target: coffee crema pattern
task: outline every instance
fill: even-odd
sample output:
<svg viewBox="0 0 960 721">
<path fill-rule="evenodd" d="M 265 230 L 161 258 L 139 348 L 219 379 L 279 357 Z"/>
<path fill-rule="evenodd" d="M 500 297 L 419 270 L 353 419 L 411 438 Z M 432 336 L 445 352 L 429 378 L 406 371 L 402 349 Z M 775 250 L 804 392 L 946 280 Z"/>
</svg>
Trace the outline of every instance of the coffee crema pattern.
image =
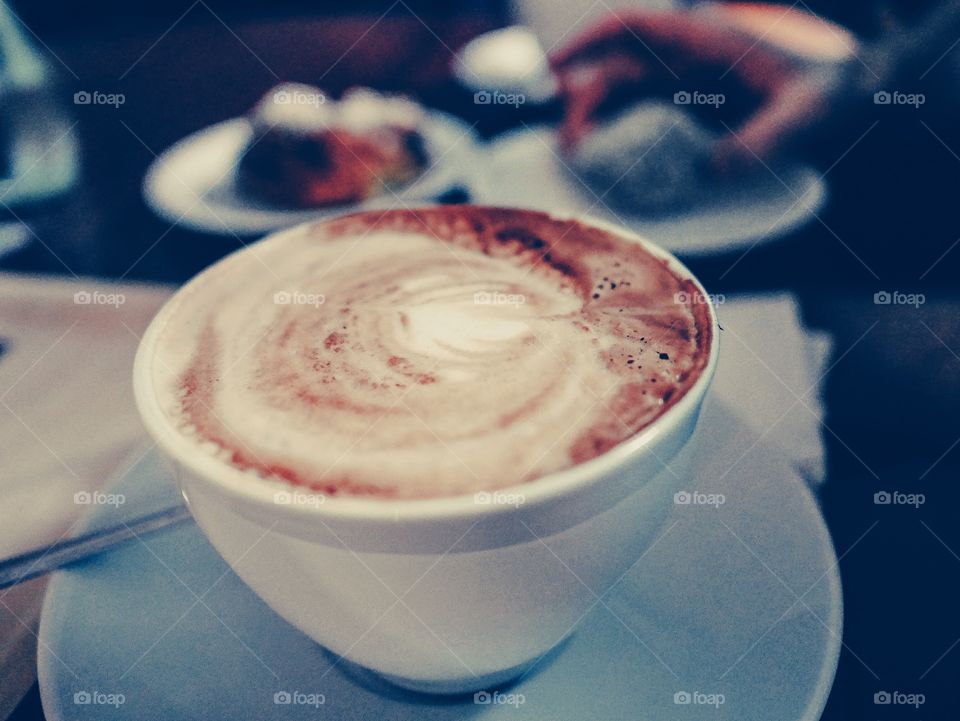
<svg viewBox="0 0 960 721">
<path fill-rule="evenodd" d="M 233 466 L 324 493 L 397 498 L 441 497 L 509 487 L 594 458 L 644 429 L 684 395 L 705 369 L 713 340 L 709 308 L 696 285 L 635 242 L 580 222 L 524 211 L 464 206 L 363 213 L 287 231 L 233 255 L 197 277 L 179 296 L 157 343 L 153 374 L 159 401 L 178 431 Z"/>
</svg>

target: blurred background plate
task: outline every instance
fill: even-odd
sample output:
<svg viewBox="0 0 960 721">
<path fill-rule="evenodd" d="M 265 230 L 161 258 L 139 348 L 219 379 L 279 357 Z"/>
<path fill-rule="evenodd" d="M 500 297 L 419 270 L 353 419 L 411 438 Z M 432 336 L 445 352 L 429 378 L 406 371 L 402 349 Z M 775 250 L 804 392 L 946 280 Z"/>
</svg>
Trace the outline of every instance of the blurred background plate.
<svg viewBox="0 0 960 721">
<path fill-rule="evenodd" d="M 477 183 L 475 201 L 479 203 L 525 207 L 576 214 L 583 213 L 628 227 L 673 252 L 684 255 L 701 255 L 734 252 L 772 241 L 809 222 L 824 205 L 827 193 L 823 179 L 812 167 L 796 166 L 769 172 L 762 169 L 737 183 L 732 180 L 717 186 L 717 192 L 704 198 L 688 209 L 659 216 L 637 216 L 611 206 L 603 194 L 577 178 L 561 157 L 555 131 L 541 127 L 530 127 L 505 136 L 491 144 L 482 176 Z"/>
<path fill-rule="evenodd" d="M 239 192 L 235 176 L 236 165 L 252 134 L 250 123 L 245 118 L 236 118 L 208 127 L 181 140 L 159 156 L 151 165 L 144 180 L 143 191 L 147 204 L 165 221 L 199 231 L 221 235 L 256 235 L 357 209 L 351 205 L 309 209 L 287 208 Z M 395 191 L 396 198 L 388 191 L 380 197 L 406 203 L 433 200 L 455 186 L 470 186 L 470 178 L 466 177 L 476 165 L 473 161 L 476 152 L 473 128 L 445 114 L 430 110 L 422 130 L 432 163 L 421 177 L 406 187 Z"/>
</svg>

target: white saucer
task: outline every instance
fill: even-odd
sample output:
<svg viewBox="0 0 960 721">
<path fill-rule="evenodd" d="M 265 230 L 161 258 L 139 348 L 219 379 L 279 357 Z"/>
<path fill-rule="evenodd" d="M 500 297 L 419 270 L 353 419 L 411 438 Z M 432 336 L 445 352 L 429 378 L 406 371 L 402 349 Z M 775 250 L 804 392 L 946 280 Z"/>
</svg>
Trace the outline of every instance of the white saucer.
<svg viewBox="0 0 960 721">
<path fill-rule="evenodd" d="M 353 210 L 357 206 L 344 206 L 316 209 L 293 209 L 258 200 L 240 192 L 235 179 L 236 163 L 251 137 L 252 129 L 248 119 L 236 118 L 206 128 L 183 139 L 161 154 L 151 165 L 144 179 L 143 190 L 145 201 L 164 220 L 203 232 L 226 235 L 256 235 Z M 456 185 L 469 186 L 467 174 L 474 167 L 475 141 L 471 127 L 443 113 L 431 111 L 424 122 L 423 133 L 432 166 L 417 180 L 396 193 L 403 202 L 430 201 Z"/>
<path fill-rule="evenodd" d="M 276 615 L 233 574 L 193 524 L 170 529 L 54 576 L 42 611 L 38 663 L 43 707 L 49 719 L 230 720 L 242 719 L 432 720 L 473 718 L 565 721 L 699 718 L 776 721 L 818 720 L 832 683 L 840 645 L 842 607 L 836 557 L 815 500 L 782 451 L 763 441 L 715 397 L 704 411 L 696 447 L 699 477 L 687 491 L 726 495 L 722 506 L 676 504 L 655 545 L 582 621 L 569 640 L 540 663 L 534 672 L 497 696 L 446 698 L 408 693 L 333 657 Z M 118 510 L 102 505 L 98 524 L 154 509 L 177 499 L 177 493 L 159 461 L 150 454 L 114 491 L 127 497 Z M 275 703 L 276 693 L 319 704 Z"/>
<path fill-rule="evenodd" d="M 826 201 L 826 187 L 822 177 L 812 167 L 798 166 L 776 169 L 777 177 L 762 169 L 744 178 L 741 184 L 727 182 L 687 210 L 657 217 L 638 216 L 609 206 L 610 200 L 578 178 L 561 158 L 555 131 L 541 127 L 521 130 L 507 135 L 491 145 L 486 154 L 487 163 L 475 187 L 474 201 L 481 204 L 515 206 L 577 214 L 583 213 L 626 226 L 675 253 L 689 255 L 742 251 L 757 244 L 771 241 L 811 220 Z"/>
</svg>

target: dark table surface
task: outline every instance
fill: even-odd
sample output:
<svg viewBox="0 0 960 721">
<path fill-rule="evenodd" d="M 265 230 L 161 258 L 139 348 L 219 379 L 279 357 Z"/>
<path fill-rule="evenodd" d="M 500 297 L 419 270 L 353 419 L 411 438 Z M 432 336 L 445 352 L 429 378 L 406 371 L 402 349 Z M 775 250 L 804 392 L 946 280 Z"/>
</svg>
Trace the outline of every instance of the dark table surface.
<svg viewBox="0 0 960 721">
<path fill-rule="evenodd" d="M 954 279 L 960 255 L 960 219 L 954 211 L 960 178 L 960 156 L 952 148 L 954 133 L 933 116 L 880 116 L 812 150 L 829 184 L 832 198 L 820 217 L 781 242 L 740 254 L 692 260 L 690 266 L 712 292 L 729 294 L 787 289 L 798 295 L 806 324 L 830 332 L 836 346 L 824 384 L 828 479 L 820 498 L 841 561 L 845 606 L 844 648 L 824 719 L 893 718 L 904 710 L 873 705 L 875 692 L 925 693 L 927 701 L 915 718 L 957 718 L 960 704 L 956 686 L 960 664 L 960 584 L 960 541 L 958 473 L 960 466 L 960 292 Z M 498 21 L 482 15 L 428 22 L 399 12 L 374 23 L 375 17 L 223 24 L 215 19 L 179 24 L 166 34 L 126 32 L 91 43 L 80 39 L 49 38 L 65 98 L 82 89 L 125 93 L 123 107 L 72 106 L 82 149 L 82 179 L 66 198 L 8 212 L 28 222 L 37 236 L 30 247 L 0 263 L 3 270 L 180 283 L 246 239 L 205 237 L 160 221 L 146 209 L 139 190 L 144 171 L 157 153 L 185 135 L 211 123 L 241 114 L 278 79 L 319 83 L 333 92 L 358 83 L 413 93 L 429 104 L 462 115 L 488 136 L 518 124 L 543 120 L 557 109 L 506 113 L 473 104 L 468 93 L 448 79 L 451 50 Z M 918 510 L 873 504 L 875 491 L 924 492 L 927 503 Z M 919 307 L 874 304 L 875 292 L 924 293 L 926 302 Z M 35 687 L 12 718 L 43 718 Z"/>
</svg>

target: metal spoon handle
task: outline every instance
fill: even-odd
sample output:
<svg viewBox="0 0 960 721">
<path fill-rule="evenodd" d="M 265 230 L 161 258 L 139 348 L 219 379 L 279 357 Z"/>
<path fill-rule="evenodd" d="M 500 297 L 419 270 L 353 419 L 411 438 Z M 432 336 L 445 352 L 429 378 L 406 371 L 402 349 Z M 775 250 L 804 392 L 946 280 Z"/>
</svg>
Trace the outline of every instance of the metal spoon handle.
<svg viewBox="0 0 960 721">
<path fill-rule="evenodd" d="M 0 562 L 0 590 L 45 574 L 57 569 L 88 558 L 101 552 L 115 548 L 133 539 L 188 520 L 191 516 L 186 506 L 179 504 L 160 511 L 144 515 L 120 524 L 75 537 L 64 539 L 50 546 L 25 553 Z"/>
</svg>

